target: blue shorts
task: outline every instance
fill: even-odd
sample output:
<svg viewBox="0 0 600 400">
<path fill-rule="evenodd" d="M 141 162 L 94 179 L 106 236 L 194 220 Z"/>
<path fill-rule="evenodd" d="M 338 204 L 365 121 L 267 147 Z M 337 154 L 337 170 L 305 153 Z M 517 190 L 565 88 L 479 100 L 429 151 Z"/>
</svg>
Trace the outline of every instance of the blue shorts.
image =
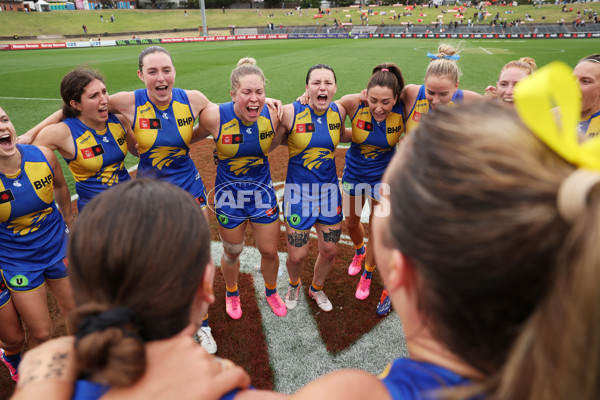
<svg viewBox="0 0 600 400">
<path fill-rule="evenodd" d="M 10 292 L 1 278 L 0 281 L 0 308 L 1 308 L 9 302 L 11 298 Z"/>
<path fill-rule="evenodd" d="M 66 278 L 68 275 L 66 260 L 63 260 L 45 269 L 33 271 L 16 271 L 0 270 L 5 284 L 11 291 L 32 291 L 43 285 L 46 280 L 57 280 Z"/>
<path fill-rule="evenodd" d="M 355 182 L 352 180 L 348 179 L 344 176 L 342 179 L 342 185 L 344 193 L 350 196 L 355 197 L 359 197 L 366 196 L 371 198 L 379 202 L 381 198 L 380 190 L 383 185 L 381 181 L 367 182 Z"/>
<path fill-rule="evenodd" d="M 318 192 L 306 186 L 290 184 L 286 184 L 284 199 L 284 214 L 287 225 L 296 230 L 303 231 L 308 230 L 316 224 L 328 226 L 333 226 L 341 223 L 343 219 L 341 191 L 339 189 L 339 185 L 333 184 L 320 185 Z"/>
<path fill-rule="evenodd" d="M 205 187 L 198 171 L 197 170 L 194 181 L 189 189 L 189 191 L 193 196 L 201 207 L 203 211 L 208 205 L 207 201 L 207 197 Z"/>
<path fill-rule="evenodd" d="M 248 220 L 252 223 L 265 225 L 273 223 L 277 221 L 279 217 L 279 208 L 277 202 L 277 197 L 272 185 L 260 185 L 262 190 L 256 190 L 257 184 L 253 182 L 248 182 L 248 189 L 242 187 L 243 183 L 226 185 L 222 190 L 216 191 L 215 196 L 215 211 L 219 224 L 226 229 L 234 229 L 244 222 Z"/>
</svg>

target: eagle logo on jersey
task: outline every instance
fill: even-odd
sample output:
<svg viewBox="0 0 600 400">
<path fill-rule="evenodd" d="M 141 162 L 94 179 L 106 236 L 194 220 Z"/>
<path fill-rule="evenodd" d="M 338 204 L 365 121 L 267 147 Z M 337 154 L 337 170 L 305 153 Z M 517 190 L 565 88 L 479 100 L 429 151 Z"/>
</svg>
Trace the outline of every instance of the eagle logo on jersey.
<svg viewBox="0 0 600 400">
<path fill-rule="evenodd" d="M 46 218 L 52 211 L 51 206 L 41 211 L 38 211 L 12 219 L 8 225 L 7 224 L 7 229 L 13 229 L 14 234 L 23 236 L 24 235 L 34 232 L 38 230 L 42 223 Z"/>
<path fill-rule="evenodd" d="M 118 179 L 119 173 L 122 168 L 122 162 L 117 162 L 117 163 L 107 166 L 102 171 L 98 171 L 94 177 L 95 181 L 101 181 L 101 183 L 108 186 L 112 186 L 114 184 L 118 183 Z"/>
<path fill-rule="evenodd" d="M 390 149 L 386 149 L 371 145 L 361 145 L 361 155 L 366 159 L 375 159 L 388 152 L 392 150 Z"/>
<path fill-rule="evenodd" d="M 229 163 L 231 172 L 235 173 L 236 176 L 242 174 L 247 174 L 249 170 L 260 165 L 264 165 L 264 159 L 257 157 L 241 157 L 233 160 Z"/>
<path fill-rule="evenodd" d="M 152 166 L 162 170 L 163 167 L 168 166 L 177 158 L 186 156 L 187 153 L 185 149 L 178 148 L 174 147 L 159 147 L 152 150 L 150 155 L 150 159 L 152 159 Z"/>
<path fill-rule="evenodd" d="M 333 160 L 334 156 L 333 152 L 325 148 L 311 148 L 305 151 L 302 157 L 304 161 L 304 166 L 311 170 L 314 168 L 319 169 L 323 162 L 329 159 Z"/>
</svg>

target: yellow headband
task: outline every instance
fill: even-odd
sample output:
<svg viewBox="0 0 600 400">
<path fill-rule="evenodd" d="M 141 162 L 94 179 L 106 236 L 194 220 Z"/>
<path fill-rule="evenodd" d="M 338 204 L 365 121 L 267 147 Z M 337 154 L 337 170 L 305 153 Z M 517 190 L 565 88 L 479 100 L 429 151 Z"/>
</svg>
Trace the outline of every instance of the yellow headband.
<svg viewBox="0 0 600 400">
<path fill-rule="evenodd" d="M 556 61 L 545 66 L 522 80 L 518 84 L 514 94 L 516 110 L 523 121 L 531 130 L 555 152 L 569 162 L 581 168 L 600 171 L 600 139 L 596 138 L 579 143 L 577 128 L 581 113 L 581 93 L 578 83 L 571 70 L 566 64 Z M 555 107 L 560 119 L 554 112 Z"/>
</svg>

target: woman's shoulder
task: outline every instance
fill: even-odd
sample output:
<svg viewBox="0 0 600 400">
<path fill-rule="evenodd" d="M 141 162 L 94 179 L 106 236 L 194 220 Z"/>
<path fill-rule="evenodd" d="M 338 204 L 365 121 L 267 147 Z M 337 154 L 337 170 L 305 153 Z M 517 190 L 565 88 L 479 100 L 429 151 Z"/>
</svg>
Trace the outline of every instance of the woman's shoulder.
<svg viewBox="0 0 600 400">
<path fill-rule="evenodd" d="M 336 400 L 363 399 L 367 398 L 372 399 L 391 399 L 386 388 L 376 376 L 361 370 L 348 369 L 337 371 L 326 375 L 308 384 L 292 396 L 293 399 L 303 399 L 326 398 L 330 400 Z"/>
<path fill-rule="evenodd" d="M 469 380 L 461 376 L 454 372 L 435 364 L 403 358 L 396 360 L 388 365 L 379 377 L 392 395 L 392 398 L 421 398 L 417 395 L 424 391 L 456 386 L 461 385 L 468 384 Z"/>
</svg>

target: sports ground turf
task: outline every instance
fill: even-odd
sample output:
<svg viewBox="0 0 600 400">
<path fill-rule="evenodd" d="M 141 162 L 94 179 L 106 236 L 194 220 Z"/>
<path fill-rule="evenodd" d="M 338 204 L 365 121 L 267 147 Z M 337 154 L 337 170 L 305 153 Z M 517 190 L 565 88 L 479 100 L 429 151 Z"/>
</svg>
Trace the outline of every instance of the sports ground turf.
<svg viewBox="0 0 600 400">
<path fill-rule="evenodd" d="M 217 301 L 210 311 L 211 326 L 219 347 L 219 355 L 239 362 L 250 372 L 256 386 L 289 392 L 324 372 L 345 366 L 362 367 L 378 373 L 389 360 L 405 353 L 400 324 L 396 315 L 378 320 L 374 311 L 382 286 L 376 272 L 371 297 L 363 303 L 353 298 L 358 277 L 349 277 L 345 271 L 354 249 L 346 237 L 339 246 L 338 260 L 325 288 L 334 306 L 332 313 L 319 312 L 310 299 L 303 298 L 298 308 L 281 319 L 274 316 L 264 301 L 262 278 L 255 270 L 258 258 L 249 234 L 246 241 L 248 247 L 242 255 L 242 273 L 240 281 L 244 315 L 240 321 L 231 321 L 224 312 L 224 285 L 221 274 L 217 273 L 215 285 Z M 172 44 L 165 46 L 172 54 L 177 71 L 176 87 L 201 90 L 214 102 L 229 102 L 229 74 L 239 59 L 246 56 L 254 57 L 267 76 L 267 96 L 292 102 L 304 90 L 305 71 L 315 63 L 327 63 L 335 69 L 338 81 L 338 95 L 360 91 L 365 86 L 374 65 L 387 61 L 396 62 L 402 70 L 407 83 L 421 83 L 428 60 L 426 53 L 435 50 L 439 42 L 434 40 L 382 39 L 321 39 L 317 40 L 287 40 Z M 63 75 L 76 66 L 86 64 L 101 71 L 106 78 L 109 93 L 144 87 L 136 75 L 137 57 L 143 46 L 121 46 L 98 48 L 0 52 L 0 105 L 9 113 L 18 133 L 22 133 L 60 107 L 58 88 Z M 534 57 L 540 66 L 554 60 L 561 60 L 572 66 L 583 56 L 598 52 L 600 39 L 566 39 L 538 40 L 469 40 L 449 42 L 461 49 L 460 67 L 463 71 L 460 87 L 482 93 L 487 85 L 495 83 L 500 68 L 508 61 L 525 56 Z M 212 142 L 206 139 L 192 147 L 192 155 L 208 188 L 213 186 L 215 166 L 212 162 Z M 286 175 L 286 148 L 279 148 L 270 156 L 274 184 L 279 188 Z M 281 272 L 279 284 L 284 296 L 287 276 L 285 269 L 285 241 L 282 233 L 279 247 Z M 12 393 L 12 384 L 5 369 L 0 367 L 0 399 Z M 316 253 L 313 245 L 301 279 L 309 284 Z M 213 256 L 218 265 L 221 255 L 215 221 L 212 222 Z M 344 149 L 338 149 L 336 155 L 339 173 L 343 166 Z M 64 334 L 64 326 L 58 323 L 54 334 Z M 135 159 L 131 158 L 128 165 L 135 165 Z"/>
</svg>

